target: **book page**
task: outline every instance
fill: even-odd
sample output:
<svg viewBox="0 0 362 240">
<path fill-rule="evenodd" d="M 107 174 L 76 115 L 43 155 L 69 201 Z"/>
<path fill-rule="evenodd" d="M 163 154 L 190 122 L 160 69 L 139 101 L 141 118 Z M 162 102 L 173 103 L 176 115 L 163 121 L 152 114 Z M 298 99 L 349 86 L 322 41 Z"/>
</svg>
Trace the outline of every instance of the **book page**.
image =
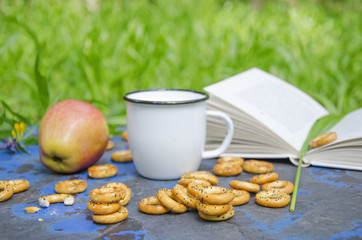
<svg viewBox="0 0 362 240">
<path fill-rule="evenodd" d="M 362 107 L 348 114 L 337 124 L 332 128 L 331 128 L 330 132 L 337 132 L 337 139 L 334 141 L 318 148 L 313 149 L 307 152 L 305 156 L 305 160 L 306 160 L 315 166 L 319 166 L 334 167 L 340 168 L 362 170 Z"/>
<path fill-rule="evenodd" d="M 321 147 L 310 150 L 307 154 L 312 154 L 315 152 L 323 152 L 331 148 L 335 148 L 343 146 L 343 144 L 351 142 L 351 140 L 357 140 L 362 137 L 362 108 L 360 108 L 348 114 L 338 123 L 333 127 L 331 128 L 329 132 L 336 132 L 337 134 L 337 139 L 334 141 Z"/>
<path fill-rule="evenodd" d="M 274 132 L 299 151 L 308 134 L 310 129 L 316 120 L 321 117 L 328 114 L 327 110 L 311 97 L 297 88 L 286 82 L 257 68 L 254 68 L 204 88 L 209 93 L 225 101 L 249 115 L 261 123 L 267 128 Z"/>
<path fill-rule="evenodd" d="M 298 155 L 298 151 L 291 146 L 288 142 L 286 142 L 273 132 L 257 121 L 249 115 L 248 115 L 229 104 L 214 96 L 211 96 L 207 104 L 208 109 L 220 110 L 226 113 L 230 117 L 231 117 L 234 123 L 234 134 L 231 145 L 239 145 L 240 148 L 241 154 L 262 154 L 266 153 L 268 147 L 271 147 L 280 154 L 287 154 Z M 221 120 L 209 118 L 207 120 L 207 139 L 222 142 L 226 134 L 226 128 Z M 258 152 L 251 148 L 248 150 L 240 146 L 241 143 L 246 146 L 255 145 L 261 145 Z M 231 146 L 226 152 L 229 153 Z"/>
<path fill-rule="evenodd" d="M 330 131 L 334 131 L 339 135 L 346 137 L 357 134 L 361 137 L 362 137 L 362 108 L 360 108 L 348 114 L 337 124 Z"/>
<path fill-rule="evenodd" d="M 347 169 L 358 170 L 362 170 L 362 138 L 360 138 L 355 141 L 342 147 L 338 147 L 330 148 L 326 151 L 322 152 L 321 151 L 317 151 L 312 154 L 304 156 L 309 163 L 314 166 L 329 167 Z"/>
</svg>

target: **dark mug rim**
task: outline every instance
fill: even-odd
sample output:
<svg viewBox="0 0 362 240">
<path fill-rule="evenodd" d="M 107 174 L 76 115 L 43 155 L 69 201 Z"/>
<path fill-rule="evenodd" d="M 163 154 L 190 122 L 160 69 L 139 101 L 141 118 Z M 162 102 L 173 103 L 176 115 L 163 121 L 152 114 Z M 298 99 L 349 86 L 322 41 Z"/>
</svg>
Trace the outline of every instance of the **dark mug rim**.
<svg viewBox="0 0 362 240">
<path fill-rule="evenodd" d="M 200 102 L 207 100 L 209 97 L 209 95 L 203 92 L 194 90 L 186 89 L 178 89 L 164 88 L 161 88 L 157 89 L 146 89 L 134 91 L 125 94 L 123 98 L 126 101 L 134 103 L 146 104 L 161 105 L 173 105 L 188 104 Z M 189 92 L 196 93 L 202 95 L 202 97 L 200 98 L 188 100 L 178 101 L 162 101 L 144 100 L 136 99 L 128 97 L 132 94 L 143 92 L 150 92 L 152 91 L 176 91 Z"/>
</svg>

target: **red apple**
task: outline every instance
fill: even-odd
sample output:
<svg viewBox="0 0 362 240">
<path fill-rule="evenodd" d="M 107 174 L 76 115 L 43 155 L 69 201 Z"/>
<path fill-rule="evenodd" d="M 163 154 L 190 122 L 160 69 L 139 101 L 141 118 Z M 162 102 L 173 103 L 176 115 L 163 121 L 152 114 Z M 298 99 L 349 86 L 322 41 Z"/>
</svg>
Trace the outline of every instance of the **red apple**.
<svg viewBox="0 0 362 240">
<path fill-rule="evenodd" d="M 101 111 L 89 103 L 77 100 L 66 100 L 58 103 L 51 107 L 42 118 L 39 128 L 38 139 L 40 160 L 48 168 L 60 173 L 72 173 L 80 171 L 87 168 L 97 162 L 105 151 L 109 136 L 109 129 L 105 118 Z"/>
</svg>

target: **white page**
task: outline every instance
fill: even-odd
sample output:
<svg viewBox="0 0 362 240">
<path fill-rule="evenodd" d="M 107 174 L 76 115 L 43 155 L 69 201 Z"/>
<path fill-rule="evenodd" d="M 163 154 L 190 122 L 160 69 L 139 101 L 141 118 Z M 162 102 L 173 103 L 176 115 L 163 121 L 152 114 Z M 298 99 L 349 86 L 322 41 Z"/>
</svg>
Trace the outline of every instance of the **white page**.
<svg viewBox="0 0 362 240">
<path fill-rule="evenodd" d="M 362 107 L 348 114 L 337 124 L 332 128 L 331 128 L 330 132 L 337 132 L 337 140 L 323 146 L 311 150 L 306 153 L 305 160 L 316 166 L 326 166 L 342 168 L 348 168 L 362 170 Z"/>
<path fill-rule="evenodd" d="M 362 137 L 362 108 L 360 108 L 348 114 L 338 123 L 333 127 L 331 128 L 329 132 L 336 132 L 337 136 L 336 140 L 330 143 L 315 149 L 308 151 L 306 155 L 311 155 L 315 153 L 316 152 L 325 152 L 327 148 L 328 149 L 336 147 L 336 148 L 339 147 L 346 142 L 350 142 L 350 140 L 357 140 Z"/>
<path fill-rule="evenodd" d="M 347 137 L 350 135 L 354 135 L 359 132 L 359 136 L 362 136 L 362 108 L 360 108 L 348 114 L 337 124 L 330 130 L 333 131 L 342 136 Z"/>
<path fill-rule="evenodd" d="M 225 154 L 229 154 L 234 155 L 235 153 L 242 157 L 256 156 L 266 158 L 285 158 L 285 156 L 294 155 L 292 156 L 298 155 L 298 151 L 292 147 L 289 143 L 286 142 L 273 132 L 268 129 L 250 116 L 232 106 L 218 98 L 211 96 L 207 105 L 209 110 L 210 109 L 222 110 L 231 117 L 234 123 L 234 136 L 231 144 L 225 152 Z M 207 122 L 207 149 L 212 149 L 221 144 L 226 134 L 226 128 L 221 120 L 209 118 Z M 210 144 L 210 141 L 214 141 L 213 148 Z"/>
<path fill-rule="evenodd" d="M 307 136 L 311 127 L 318 118 L 328 114 L 327 110 L 311 97 L 292 85 L 280 79 L 257 68 L 254 68 L 204 88 L 208 92 L 225 101 L 248 114 L 263 124 L 269 129 L 274 132 L 296 149 L 299 150 Z"/>
<path fill-rule="evenodd" d="M 362 170 L 362 139 L 361 137 L 356 145 L 350 145 L 339 148 L 331 148 L 324 152 L 316 152 L 310 155 L 305 157 L 311 164 L 311 165 L 316 166 L 329 167 L 347 169 Z"/>
<path fill-rule="evenodd" d="M 271 131 L 262 124 L 255 119 L 248 115 L 242 111 L 223 101 L 213 96 L 211 96 L 207 104 L 208 109 L 214 109 L 221 110 L 228 114 L 232 119 L 234 123 L 234 135 L 233 140 L 248 140 L 252 142 L 257 140 L 259 142 L 264 143 L 267 145 L 271 143 L 275 146 L 280 149 L 288 149 L 287 153 L 295 152 L 295 149 L 287 142 L 280 138 L 275 132 Z M 221 121 L 212 119 L 208 119 L 208 127 L 212 131 L 207 131 L 208 136 L 215 137 L 219 137 L 220 141 L 223 140 L 226 133 L 226 128 Z"/>
<path fill-rule="evenodd" d="M 228 148 L 222 155 L 234 155 L 246 158 L 259 156 L 257 157 L 260 158 L 288 158 L 292 156 L 290 154 L 282 153 L 275 148 L 273 147 L 263 145 L 261 146 L 257 144 L 251 144 L 248 142 L 238 142 L 237 144 L 231 145 Z M 208 143 L 205 147 L 206 150 L 216 149 L 217 147 L 221 145 L 221 142 L 210 142 L 212 143 Z"/>
<path fill-rule="evenodd" d="M 272 136 L 267 135 L 264 133 L 259 134 L 259 133 L 247 130 L 236 128 L 234 128 L 234 136 L 242 136 L 240 137 L 234 137 L 232 141 L 231 145 L 235 145 L 241 143 L 251 145 L 258 145 L 268 147 L 273 147 L 279 153 L 287 154 L 298 155 L 298 152 L 289 145 L 285 143 L 281 143 L 281 140 Z M 226 134 L 225 129 L 219 129 L 217 124 L 209 123 L 208 125 L 207 132 L 209 132 L 208 137 L 207 135 L 207 140 L 212 140 L 217 141 L 221 143 L 224 138 Z M 249 150 L 248 153 L 252 153 Z M 222 122 L 218 124 L 223 124 Z M 245 152 L 240 152 L 243 153 Z"/>
</svg>

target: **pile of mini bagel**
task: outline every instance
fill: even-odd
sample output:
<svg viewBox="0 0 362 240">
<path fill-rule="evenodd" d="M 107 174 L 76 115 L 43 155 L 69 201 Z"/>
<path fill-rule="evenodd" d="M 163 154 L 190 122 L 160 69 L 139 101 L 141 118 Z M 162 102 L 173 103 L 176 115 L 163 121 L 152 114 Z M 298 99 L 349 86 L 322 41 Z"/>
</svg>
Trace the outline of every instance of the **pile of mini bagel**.
<svg viewBox="0 0 362 240">
<path fill-rule="evenodd" d="M 234 207 L 248 203 L 250 199 L 250 192 L 255 194 L 256 203 L 262 206 L 275 208 L 288 206 L 290 199 L 290 195 L 294 187 L 292 183 L 284 180 L 278 180 L 279 175 L 273 171 L 274 167 L 272 163 L 264 161 L 254 160 L 247 160 L 237 157 L 221 157 L 218 161 L 213 169 L 215 174 L 223 176 L 232 176 L 240 174 L 244 169 L 246 172 L 258 174 L 246 181 L 232 180 L 228 183 L 231 188 L 225 188 L 218 185 L 218 177 L 207 171 L 198 171 L 184 174 L 172 189 L 162 189 L 158 190 L 157 195 L 142 199 L 138 205 L 141 212 L 148 214 L 164 214 L 171 211 L 177 213 L 183 213 L 191 209 L 196 210 L 201 218 L 210 221 L 222 221 L 231 218 L 234 214 Z"/>
<path fill-rule="evenodd" d="M 11 198 L 13 194 L 15 194 L 28 190 L 28 189 L 30 186 L 30 184 L 28 180 L 20 179 L 16 179 L 14 180 L 4 181 L 0 181 L 0 202 L 6 201 L 7 200 Z"/>
<path fill-rule="evenodd" d="M 131 197 L 131 189 L 124 184 L 119 182 L 111 182 L 99 188 L 91 190 L 89 194 L 90 199 L 87 204 L 87 208 L 92 212 L 92 217 L 94 222 L 105 224 L 112 223 L 116 223 L 125 220 L 128 215 L 128 210 L 123 206 L 127 205 Z M 46 208 L 55 203 L 63 203 L 68 206 L 73 205 L 75 201 L 74 194 L 81 193 L 87 189 L 87 184 L 84 180 L 74 179 L 61 181 L 55 184 L 55 190 L 57 194 L 52 194 L 43 196 L 38 199 L 38 202 L 41 207 Z M 0 195 L 0 202 L 9 199 L 13 193 L 18 193 L 20 188 L 24 191 L 28 189 L 30 184 L 25 180 L 13 180 L 9 181 L 0 181 L 0 189 L 3 189 Z M 117 167 L 111 164 L 105 164 L 103 165 L 95 165 L 88 168 L 88 173 L 89 177 L 99 179 L 112 177 L 116 175 L 118 171 Z M 129 154 L 124 154 L 126 151 L 122 151 L 121 157 L 117 155 L 118 159 L 111 159 L 116 162 L 125 162 L 130 161 Z M 24 208 L 27 213 L 35 213 L 41 209 L 35 206 L 32 206 Z M 113 149 L 113 142 L 109 141 L 109 145 L 106 149 Z M 2 196 L 3 193 L 7 195 Z"/>
<path fill-rule="evenodd" d="M 249 179 L 247 183 L 246 181 L 233 180 L 229 182 L 230 187 L 241 190 L 247 190 L 245 191 L 256 193 L 255 199 L 257 204 L 267 207 L 284 207 L 288 205 L 290 201 L 290 195 L 294 189 L 293 183 L 285 180 L 279 180 L 279 176 L 277 172 L 273 172 L 274 168 L 273 164 L 267 161 L 253 160 L 245 160 L 239 157 L 233 157 L 228 156 L 219 158 L 216 164 L 213 168 L 213 170 L 216 175 L 228 177 L 238 175 L 243 171 L 257 175 Z"/>
<path fill-rule="evenodd" d="M 95 223 L 108 224 L 120 222 L 124 220 L 128 217 L 128 211 L 125 207 L 131 199 L 132 191 L 126 185 L 120 182 L 110 182 L 99 188 L 96 188 L 90 191 L 89 195 L 90 199 L 87 203 L 87 207 L 92 213 L 92 218 Z M 73 195 L 75 194 L 84 192 L 87 188 L 87 184 L 84 180 L 73 179 L 61 181 L 55 184 L 55 190 L 58 194 L 52 194 L 40 197 L 37 201 L 41 207 L 46 208 L 51 204 L 56 203 L 63 203 L 68 206 L 74 204 L 75 199 Z M 40 208 L 33 206 L 25 208 L 27 213 L 33 213 L 38 212 Z"/>
<path fill-rule="evenodd" d="M 126 207 L 131 198 L 131 189 L 124 184 L 120 182 L 110 182 L 99 188 L 96 188 L 90 191 L 89 195 L 90 199 L 87 204 L 87 208 L 92 212 L 93 221 L 98 223 L 105 224 L 117 223 L 125 220 L 128 216 L 128 211 Z"/>
<path fill-rule="evenodd" d="M 234 201 L 235 195 L 232 190 L 217 186 L 218 182 L 218 178 L 209 172 L 203 171 L 199 171 L 183 175 L 176 185 L 172 189 L 160 189 L 157 194 L 158 195 L 142 199 L 139 203 L 139 210 L 148 214 L 163 214 L 172 211 L 178 213 L 184 213 L 190 208 L 198 211 L 201 218 L 212 221 L 219 221 L 231 218 L 234 214 L 233 206 L 240 204 Z M 243 198 L 248 199 L 247 192 Z"/>
<path fill-rule="evenodd" d="M 50 204 L 57 203 L 63 203 L 68 206 L 69 206 L 73 205 L 75 201 L 74 194 L 82 193 L 83 192 L 87 189 L 87 185 L 85 181 L 84 180 L 76 179 L 71 179 L 62 181 L 56 183 L 54 188 L 56 193 L 58 194 L 52 194 L 40 197 L 38 200 L 39 205 L 44 208 L 45 207 L 49 207 Z M 39 208 L 35 207 L 28 207 L 28 209 L 24 209 L 29 213 L 33 213 L 39 211 Z"/>
</svg>

